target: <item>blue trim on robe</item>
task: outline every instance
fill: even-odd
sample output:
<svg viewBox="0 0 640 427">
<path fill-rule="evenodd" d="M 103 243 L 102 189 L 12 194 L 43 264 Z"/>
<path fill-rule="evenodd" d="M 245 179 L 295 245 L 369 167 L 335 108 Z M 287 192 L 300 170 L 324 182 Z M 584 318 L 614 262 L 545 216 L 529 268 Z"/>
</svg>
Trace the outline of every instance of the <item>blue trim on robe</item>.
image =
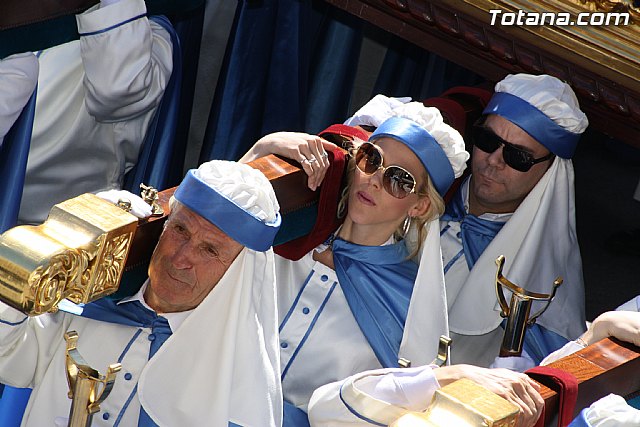
<svg viewBox="0 0 640 427">
<path fill-rule="evenodd" d="M 308 338 L 317 321 L 319 317 L 323 311 L 337 285 L 337 282 L 334 282 L 324 299 L 303 337 L 300 341 L 294 352 L 288 362 L 286 366 L 283 370 L 281 376 L 281 381 L 283 382 L 288 371 L 300 351 Z"/>
<path fill-rule="evenodd" d="M 28 318 L 28 316 L 25 316 L 23 319 L 17 322 L 9 322 L 4 320 L 0 320 L 0 323 L 10 326 L 16 326 L 21 324 L 25 322 Z"/>
<path fill-rule="evenodd" d="M 140 19 L 146 16 L 146 14 L 141 14 L 130 18 L 126 20 L 103 29 L 85 33 L 80 33 L 78 34 L 82 37 L 97 35 L 107 32 L 129 23 Z"/>
<path fill-rule="evenodd" d="M 386 425 L 377 422 L 360 414 L 346 402 L 343 396 L 342 391 L 342 387 L 341 385 L 339 396 L 341 401 L 345 406 L 353 415 L 362 420 L 366 422 L 377 426 L 381 426 L 383 427 Z"/>
<path fill-rule="evenodd" d="M 120 411 L 114 424 L 114 427 L 120 427 L 120 425 L 125 414 L 127 409 L 128 409 L 129 405 L 135 396 L 137 392 L 137 383 L 136 385 L 131 392 Z"/>
<path fill-rule="evenodd" d="M 628 401 L 627 403 L 634 408 L 640 410 L 640 396 L 637 396 L 629 400 Z"/>
<path fill-rule="evenodd" d="M 278 332 L 280 333 L 288 321 L 295 309 L 310 279 L 316 271 L 312 269 L 310 272 L 293 302 L 289 310 L 285 316 L 281 324 L 280 324 Z"/>
<path fill-rule="evenodd" d="M 523 348 L 538 366 L 546 356 L 564 346 L 564 345 L 570 341 L 560 335 L 535 323 L 527 328 L 524 339 Z"/>
<path fill-rule="evenodd" d="M 460 222 L 462 244 L 469 271 L 473 268 L 474 264 L 504 225 L 504 222 L 491 221 L 479 218 L 466 212 L 462 195 L 462 186 L 460 186 L 451 201 L 447 206 L 444 214 L 441 218 L 441 221 L 453 221 Z"/>
<path fill-rule="evenodd" d="M 587 415 L 589 408 L 585 408 L 581 410 L 581 411 L 578 415 L 567 427 L 591 427 L 591 425 L 588 421 L 587 419 Z"/>
<path fill-rule="evenodd" d="M 171 335 L 171 330 L 166 319 L 157 315 L 154 311 L 144 307 L 139 301 L 134 301 L 118 304 L 115 300 L 108 298 L 103 298 L 85 305 L 82 316 L 88 318 L 105 322 L 123 325 L 150 328 L 156 337 L 150 344 L 150 349 L 149 358 L 151 358 L 168 337 Z M 157 424 L 150 417 L 141 405 L 138 423 L 138 427 L 157 427 Z M 121 416 L 128 406 L 129 400 L 121 412 Z"/>
<path fill-rule="evenodd" d="M 285 399 L 284 403 L 283 420 L 282 427 L 310 427 L 308 416 L 304 411 L 298 408 L 289 402 L 288 403 Z"/>
<path fill-rule="evenodd" d="M 32 388 L 19 388 L 3 385 L 4 390 L 0 402 L 0 426 L 7 427 L 18 426 L 21 424 L 22 418 L 32 391 Z"/>
<path fill-rule="evenodd" d="M 398 367 L 398 355 L 414 283 L 417 274 L 418 266 L 408 258 L 408 252 L 403 242 L 381 246 L 363 246 L 336 239 L 333 244 L 333 258 L 338 279 L 353 315 L 379 361 L 383 367 Z"/>
</svg>

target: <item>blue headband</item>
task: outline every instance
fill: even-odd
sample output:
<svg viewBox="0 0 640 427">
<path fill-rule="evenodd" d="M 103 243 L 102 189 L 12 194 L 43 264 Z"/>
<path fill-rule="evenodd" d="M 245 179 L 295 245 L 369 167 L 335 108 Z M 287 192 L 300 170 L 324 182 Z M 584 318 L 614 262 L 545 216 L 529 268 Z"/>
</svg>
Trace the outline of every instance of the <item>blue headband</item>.
<svg viewBox="0 0 640 427">
<path fill-rule="evenodd" d="M 491 114 L 499 115 L 513 123 L 522 129 L 553 153 L 564 159 L 568 159 L 572 158 L 578 142 L 580 138 L 580 134 L 570 132 L 559 125 L 537 108 L 526 101 L 514 95 L 504 92 L 496 92 L 492 97 L 483 112 L 484 115 Z"/>
<path fill-rule="evenodd" d="M 276 220 L 269 224 L 265 223 L 240 207 L 231 200 L 223 195 L 195 176 L 194 170 L 189 170 L 182 182 L 174 194 L 175 198 L 184 205 L 213 224 L 234 240 L 255 251 L 266 251 L 271 247 L 275 236 L 280 226 L 281 220 L 280 214 L 276 213 Z"/>
<path fill-rule="evenodd" d="M 392 117 L 383 122 L 370 137 L 369 142 L 381 137 L 389 137 L 397 140 L 405 144 L 416 155 L 423 165 L 431 178 L 438 193 L 443 197 L 455 179 L 454 171 L 447 156 L 433 136 L 412 120 L 399 117 Z"/>
</svg>

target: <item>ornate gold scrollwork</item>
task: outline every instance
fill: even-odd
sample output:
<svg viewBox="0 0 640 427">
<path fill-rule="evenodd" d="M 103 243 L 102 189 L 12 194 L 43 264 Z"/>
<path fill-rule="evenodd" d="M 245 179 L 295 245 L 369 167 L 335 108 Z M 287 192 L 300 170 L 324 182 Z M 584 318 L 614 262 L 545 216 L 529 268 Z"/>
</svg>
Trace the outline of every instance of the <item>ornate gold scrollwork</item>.
<svg viewBox="0 0 640 427">
<path fill-rule="evenodd" d="M 40 314 L 51 311 L 56 312 L 59 301 L 63 299 L 70 284 L 75 282 L 79 273 L 78 252 L 73 250 L 70 250 L 53 256 L 48 265 L 38 267 L 32 274 L 29 279 L 28 287 L 29 293 L 32 297 L 33 305 L 31 310 L 36 314 Z"/>
<path fill-rule="evenodd" d="M 640 22 L 640 7 L 634 6 L 634 2 L 631 0 L 572 0 L 573 2 L 584 6 L 589 10 L 593 12 L 620 13 L 629 13 L 633 22 L 636 23 Z"/>
<path fill-rule="evenodd" d="M 137 223 L 136 217 L 92 194 L 85 194 L 56 205 L 52 209 L 46 222 L 38 226 L 18 226 L 0 235 L 0 300 L 30 315 L 37 315 L 46 312 L 55 312 L 60 301 L 66 297 L 74 303 L 85 303 L 114 292 L 118 288 Z"/>
</svg>

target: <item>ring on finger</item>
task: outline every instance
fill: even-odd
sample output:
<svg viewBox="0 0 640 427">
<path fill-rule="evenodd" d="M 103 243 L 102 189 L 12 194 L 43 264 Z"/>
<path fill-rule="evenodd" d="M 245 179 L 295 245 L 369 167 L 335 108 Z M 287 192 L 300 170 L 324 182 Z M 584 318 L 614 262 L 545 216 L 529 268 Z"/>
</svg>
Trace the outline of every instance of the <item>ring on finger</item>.
<svg viewBox="0 0 640 427">
<path fill-rule="evenodd" d="M 310 164 L 317 162 L 317 160 L 315 156 L 314 155 L 311 159 L 307 159 L 307 162 Z"/>
<path fill-rule="evenodd" d="M 328 155 L 326 151 L 324 151 L 321 156 L 322 158 L 327 159 L 328 157 Z"/>
</svg>

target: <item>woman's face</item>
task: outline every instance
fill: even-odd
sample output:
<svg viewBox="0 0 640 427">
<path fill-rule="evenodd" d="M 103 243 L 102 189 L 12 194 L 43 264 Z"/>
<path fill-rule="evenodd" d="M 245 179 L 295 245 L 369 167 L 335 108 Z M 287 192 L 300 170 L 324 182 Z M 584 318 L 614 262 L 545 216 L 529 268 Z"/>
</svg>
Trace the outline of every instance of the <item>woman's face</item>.
<svg viewBox="0 0 640 427">
<path fill-rule="evenodd" d="M 413 216 L 419 216 L 425 213 L 429 207 L 430 203 L 429 198 L 412 193 L 401 199 L 391 196 L 383 187 L 383 176 L 384 172 L 380 169 L 372 175 L 366 175 L 356 167 L 349 195 L 347 219 L 351 220 L 354 225 L 365 226 L 375 226 L 375 232 L 385 233 L 389 236 L 400 226 L 408 215 Z M 392 165 L 400 166 L 412 174 L 417 183 L 416 191 L 423 189 L 426 172 L 421 162 L 411 150 L 404 144 L 394 139 L 387 137 L 382 137 L 375 140 L 375 144 L 383 154 L 383 166 L 388 167 Z"/>
</svg>

